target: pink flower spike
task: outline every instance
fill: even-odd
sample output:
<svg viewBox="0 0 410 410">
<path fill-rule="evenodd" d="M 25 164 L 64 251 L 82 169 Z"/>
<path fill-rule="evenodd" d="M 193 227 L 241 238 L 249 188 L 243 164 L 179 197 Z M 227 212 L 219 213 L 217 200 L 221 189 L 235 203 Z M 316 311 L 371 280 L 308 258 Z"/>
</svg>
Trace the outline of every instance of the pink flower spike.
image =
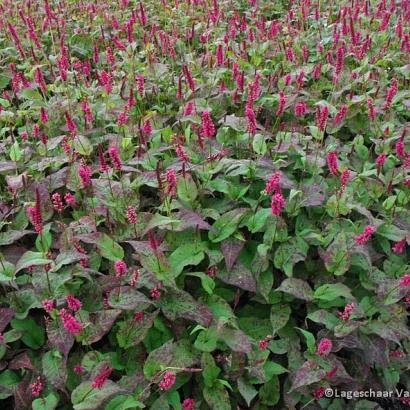
<svg viewBox="0 0 410 410">
<path fill-rule="evenodd" d="M 113 146 L 111 146 L 108 151 L 113 167 L 120 172 L 122 168 L 122 164 L 118 148 Z"/>
<path fill-rule="evenodd" d="M 367 243 L 371 238 L 371 237 L 376 231 L 375 227 L 371 226 L 373 225 L 368 225 L 361 234 L 355 237 L 355 240 L 358 245 L 363 245 Z"/>
<path fill-rule="evenodd" d="M 99 373 L 94 380 L 92 384 L 92 388 L 95 389 L 101 389 L 105 383 L 106 381 L 113 371 L 113 369 L 109 367 L 105 364 L 102 368 Z"/>
<path fill-rule="evenodd" d="M 321 387 L 319 388 L 314 391 L 314 395 L 315 399 L 319 400 L 321 398 L 325 395 L 325 388 L 323 387 Z"/>
<path fill-rule="evenodd" d="M 267 183 L 265 187 L 265 193 L 269 195 L 274 193 L 275 192 L 281 192 L 281 181 L 282 173 L 279 171 L 277 171 L 272 174 Z"/>
<path fill-rule="evenodd" d="M 74 195 L 69 192 L 65 194 L 64 199 L 67 205 L 73 207 L 76 205 L 76 200 Z"/>
<path fill-rule="evenodd" d="M 128 268 L 124 261 L 120 260 L 119 260 L 114 263 L 114 268 L 116 273 L 116 277 L 119 278 L 123 277 L 127 272 Z"/>
<path fill-rule="evenodd" d="M 82 324 L 72 315 L 65 309 L 63 309 L 65 308 L 61 309 L 59 313 L 61 318 L 62 318 L 64 328 L 70 333 L 74 335 L 79 335 L 83 329 Z"/>
<path fill-rule="evenodd" d="M 42 305 L 44 309 L 47 313 L 50 313 L 55 307 L 55 301 L 50 299 L 47 299 L 42 301 Z"/>
<path fill-rule="evenodd" d="M 271 210 L 273 215 L 278 216 L 280 215 L 282 211 L 285 206 L 286 202 L 284 198 L 281 193 L 277 193 L 272 196 L 271 205 Z"/>
<path fill-rule="evenodd" d="M 72 295 L 68 295 L 66 299 L 67 304 L 70 309 L 74 312 L 76 312 L 81 309 L 82 305 L 79 299 L 76 298 Z"/>
<path fill-rule="evenodd" d="M 191 398 L 188 398 L 184 400 L 182 404 L 182 409 L 185 410 L 193 410 L 195 406 L 195 400 Z"/>
<path fill-rule="evenodd" d="M 209 112 L 207 111 L 203 111 L 202 116 L 202 124 L 201 133 L 202 137 L 209 138 L 211 138 L 215 136 L 216 132 L 215 126 Z"/>
<path fill-rule="evenodd" d="M 165 391 L 171 389 L 174 384 L 176 380 L 176 377 L 175 373 L 169 371 L 165 373 L 163 378 L 159 384 L 159 389 Z"/>
<path fill-rule="evenodd" d="M 317 351 L 316 353 L 320 356 L 324 357 L 328 355 L 330 352 L 332 348 L 332 343 L 330 339 L 325 338 L 321 340 L 318 346 Z"/>
<path fill-rule="evenodd" d="M 410 273 L 406 273 L 402 278 L 401 277 L 399 283 L 401 287 L 409 287 L 410 285 Z"/>
<path fill-rule="evenodd" d="M 333 151 L 334 152 L 330 152 L 327 156 L 327 161 L 329 169 L 332 175 L 338 176 L 339 175 L 338 162 L 337 152 Z"/>
<path fill-rule="evenodd" d="M 126 216 L 129 223 L 134 225 L 137 224 L 137 214 L 135 208 L 132 206 L 128 206 L 126 213 Z"/>
<path fill-rule="evenodd" d="M 58 193 L 54 193 L 52 196 L 52 201 L 54 209 L 58 212 L 61 213 L 64 211 L 64 204 L 63 206 L 61 195 Z"/>
<path fill-rule="evenodd" d="M 44 388 L 44 383 L 41 378 L 41 376 L 38 376 L 35 382 L 29 385 L 33 397 L 39 397 L 41 393 Z"/>
<path fill-rule="evenodd" d="M 392 247 L 392 251 L 397 254 L 401 254 L 404 252 L 406 244 L 406 238 L 403 238 L 403 239 L 393 245 L 395 246 Z"/>
</svg>

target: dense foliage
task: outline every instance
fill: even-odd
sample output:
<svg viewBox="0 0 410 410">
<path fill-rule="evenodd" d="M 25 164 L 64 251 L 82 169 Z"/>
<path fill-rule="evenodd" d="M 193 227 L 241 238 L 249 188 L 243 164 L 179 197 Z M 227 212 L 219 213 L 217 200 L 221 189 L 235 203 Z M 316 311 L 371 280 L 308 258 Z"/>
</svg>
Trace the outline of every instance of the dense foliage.
<svg viewBox="0 0 410 410">
<path fill-rule="evenodd" d="M 407 397 L 351 399 L 326 397 L 327 387 L 341 391 L 410 390 L 409 366 L 410 340 L 407 318 L 410 296 L 409 246 L 410 242 L 410 142 L 406 130 L 410 117 L 410 4 L 408 0 L 291 1 L 239 0 L 56 1 L 4 0 L 0 6 L 0 184 L 0 387 L 1 409 L 151 409 L 352 409 L 399 408 L 410 403 Z"/>
</svg>

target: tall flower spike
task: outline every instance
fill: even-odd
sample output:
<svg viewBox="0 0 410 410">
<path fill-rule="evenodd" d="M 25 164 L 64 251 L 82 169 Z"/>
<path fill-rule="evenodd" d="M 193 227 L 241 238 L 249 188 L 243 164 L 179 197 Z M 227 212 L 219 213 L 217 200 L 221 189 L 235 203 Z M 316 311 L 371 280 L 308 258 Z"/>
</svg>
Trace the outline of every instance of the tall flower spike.
<svg viewBox="0 0 410 410">
<path fill-rule="evenodd" d="M 337 152 L 333 151 L 334 152 L 330 152 L 327 156 L 327 163 L 330 171 L 333 175 L 337 176 L 339 175 L 338 162 Z"/>
<path fill-rule="evenodd" d="M 343 121 L 346 116 L 348 110 L 348 106 L 345 104 L 343 104 L 338 112 L 335 117 L 333 123 L 335 126 L 339 125 Z"/>
<path fill-rule="evenodd" d="M 397 93 L 398 91 L 398 84 L 397 79 L 394 78 L 392 81 L 391 85 L 387 92 L 385 103 L 383 108 L 386 110 L 390 109 L 392 104 L 393 99 Z"/>
<path fill-rule="evenodd" d="M 35 229 L 38 234 L 42 234 L 41 233 L 43 229 L 43 224 L 41 212 L 41 207 L 39 191 L 40 190 L 36 189 L 36 200 L 35 205 L 36 206 L 27 208 L 27 213 L 30 220 Z"/>
<path fill-rule="evenodd" d="M 92 171 L 90 167 L 88 166 L 82 161 L 79 168 L 78 173 L 79 176 L 81 180 L 83 188 L 86 188 L 91 185 L 91 179 Z"/>
<path fill-rule="evenodd" d="M 167 186 L 166 193 L 167 195 L 174 196 L 176 195 L 176 191 L 177 183 L 176 177 L 174 169 L 168 169 L 166 173 Z"/>
<path fill-rule="evenodd" d="M 207 111 L 203 111 L 202 116 L 202 124 L 201 133 L 202 137 L 209 138 L 211 138 L 215 136 L 216 132 L 215 126 L 209 112 Z"/>
<path fill-rule="evenodd" d="M 66 330 L 70 333 L 74 335 L 79 335 L 83 329 L 83 327 L 81 323 L 72 315 L 65 309 L 64 308 L 60 310 L 59 314 L 63 322 L 63 325 Z"/>
<path fill-rule="evenodd" d="M 307 111 L 307 106 L 305 102 L 301 101 L 302 102 L 298 102 L 295 106 L 294 113 L 295 111 L 295 116 L 300 118 L 301 117 L 305 115 Z"/>
<path fill-rule="evenodd" d="M 269 195 L 275 192 L 281 192 L 281 181 L 282 173 L 279 171 L 277 171 L 272 174 L 267 183 L 265 187 L 265 193 Z"/>
<path fill-rule="evenodd" d="M 376 114 L 372 98 L 369 97 L 367 100 L 368 110 L 368 116 L 371 121 L 375 121 L 376 118 Z"/>
<path fill-rule="evenodd" d="M 109 166 L 107 164 L 105 160 L 104 154 L 104 150 L 102 144 L 100 144 L 98 145 L 99 163 L 100 171 L 102 172 L 106 172 L 109 170 Z"/>
<path fill-rule="evenodd" d="M 285 206 L 286 202 L 282 194 L 281 193 L 277 193 L 272 196 L 271 205 L 271 210 L 273 215 L 275 216 L 279 216 Z"/>
<path fill-rule="evenodd" d="M 223 47 L 221 44 L 217 46 L 216 54 L 217 64 L 218 66 L 222 66 L 224 63 L 224 54 Z"/>
<path fill-rule="evenodd" d="M 256 133 L 257 126 L 256 125 L 256 116 L 254 111 L 252 107 L 248 105 L 246 105 L 245 112 L 246 112 L 247 122 L 248 123 L 247 125 L 248 131 L 250 135 L 255 135 Z"/>
<path fill-rule="evenodd" d="M 101 369 L 99 373 L 94 380 L 92 384 L 92 389 L 101 389 L 113 371 L 113 369 L 109 367 L 105 364 Z"/>
<path fill-rule="evenodd" d="M 282 116 L 285 110 L 286 100 L 286 96 L 283 91 L 280 91 L 279 94 L 279 102 L 277 110 L 275 115 L 279 117 L 280 116 Z"/>
<path fill-rule="evenodd" d="M 120 172 L 122 168 L 122 164 L 118 148 L 114 146 L 111 146 L 108 151 L 113 167 Z"/>
<path fill-rule="evenodd" d="M 132 206 L 128 206 L 126 213 L 126 216 L 129 223 L 135 225 L 137 222 L 137 214 L 135 208 Z"/>
<path fill-rule="evenodd" d="M 376 231 L 375 227 L 371 226 L 373 225 L 368 225 L 361 234 L 355 237 L 355 240 L 358 245 L 363 245 L 367 243 L 371 238 L 371 237 Z"/>
</svg>

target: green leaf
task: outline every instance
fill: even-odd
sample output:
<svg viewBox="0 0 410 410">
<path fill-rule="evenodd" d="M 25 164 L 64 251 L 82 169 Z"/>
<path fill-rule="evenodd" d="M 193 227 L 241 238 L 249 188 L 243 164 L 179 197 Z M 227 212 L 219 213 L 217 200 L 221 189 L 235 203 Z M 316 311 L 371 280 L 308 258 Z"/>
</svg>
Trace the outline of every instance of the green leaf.
<svg viewBox="0 0 410 410">
<path fill-rule="evenodd" d="M 197 337 L 194 343 L 194 347 L 199 350 L 205 352 L 210 352 L 214 351 L 217 347 L 218 337 L 216 330 L 213 326 L 208 329 L 206 329 L 200 332 Z"/>
<path fill-rule="evenodd" d="M 216 366 L 215 362 L 211 354 L 209 353 L 203 353 L 202 356 L 201 362 L 201 366 L 203 370 L 201 374 L 207 387 L 213 387 L 221 371 L 218 366 Z"/>
<path fill-rule="evenodd" d="M 85 381 L 75 388 L 71 395 L 71 400 L 74 410 L 92 410 L 101 409 L 104 404 L 114 396 L 126 392 L 119 385 L 115 383 L 110 380 L 106 380 L 103 386 L 99 389 L 92 389 L 92 381 Z"/>
<path fill-rule="evenodd" d="M 246 213 L 249 210 L 245 208 L 239 208 L 228 212 L 224 214 L 214 223 L 210 232 L 209 233 L 209 239 L 215 243 L 220 242 L 232 235 L 236 230 L 239 223 L 242 218 Z"/>
<path fill-rule="evenodd" d="M 271 310 L 270 320 L 271 322 L 273 334 L 275 333 L 286 325 L 290 317 L 291 312 L 291 308 L 288 306 L 278 307 L 280 306 L 273 306 Z"/>
<path fill-rule="evenodd" d="M 16 385 L 20 382 L 21 378 L 17 373 L 17 372 L 7 369 L 0 373 L 0 386 L 5 387 L 10 387 Z"/>
<path fill-rule="evenodd" d="M 197 187 L 190 174 L 185 174 L 185 178 L 179 178 L 177 185 L 177 194 L 179 199 L 185 202 L 192 202 L 197 198 L 198 194 L 198 192 Z"/>
<path fill-rule="evenodd" d="M 247 226 L 251 233 L 261 232 L 262 228 L 266 227 L 266 223 L 267 219 L 271 216 L 271 209 L 269 208 L 263 208 L 258 210 L 255 214 L 250 215 L 246 218 L 246 222 L 245 226 Z"/>
<path fill-rule="evenodd" d="M 288 370 L 284 367 L 278 363 L 276 363 L 272 361 L 267 361 L 263 367 L 263 371 L 264 369 L 266 379 L 269 380 L 275 375 L 278 375 L 283 374 L 288 372 Z"/>
<path fill-rule="evenodd" d="M 56 351 L 48 351 L 43 355 L 42 360 L 42 365 L 43 373 L 49 383 L 55 387 L 59 389 L 64 389 L 65 384 L 67 377 L 66 360 L 62 357 L 60 353 Z"/>
<path fill-rule="evenodd" d="M 101 256 L 114 262 L 120 260 L 124 259 L 124 251 L 122 247 L 117 243 L 111 239 L 111 237 L 104 233 L 102 233 L 96 242 L 97 247 L 98 246 Z"/>
<path fill-rule="evenodd" d="M 398 242 L 404 238 L 405 238 L 408 233 L 404 230 L 402 230 L 397 227 L 393 225 L 390 225 L 386 223 L 377 228 L 376 235 L 379 235 L 384 237 L 392 241 Z"/>
<path fill-rule="evenodd" d="M 319 300 L 326 301 L 332 301 L 339 297 L 343 297 L 347 299 L 352 299 L 351 291 L 346 285 L 339 283 L 334 284 L 326 284 L 321 286 L 315 290 L 314 294 L 314 298 Z"/>
<path fill-rule="evenodd" d="M 211 295 L 213 293 L 215 286 L 215 282 L 212 278 L 205 274 L 201 272 L 189 272 L 185 274 L 188 276 L 194 276 L 200 278 L 202 287 L 207 293 Z"/>
<path fill-rule="evenodd" d="M 35 410 L 52 410 L 56 409 L 57 406 L 59 401 L 59 396 L 55 393 L 51 393 L 44 398 L 39 398 L 35 399 L 32 403 L 32 409 Z"/>
<path fill-rule="evenodd" d="M 305 260 L 309 246 L 303 239 L 299 237 L 295 237 L 289 241 L 282 244 L 278 247 L 275 253 L 274 260 L 274 264 L 276 268 L 284 271 L 287 276 L 293 276 L 293 268 L 295 264 L 301 261 Z"/>
<path fill-rule="evenodd" d="M 28 267 L 31 266 L 45 265 L 52 262 L 51 260 L 45 258 L 42 252 L 36 252 L 28 251 L 23 254 L 23 255 L 19 260 L 16 265 L 16 267 L 15 274 L 19 272 L 19 271 Z"/>
<path fill-rule="evenodd" d="M 322 309 L 320 309 L 315 311 L 308 314 L 307 317 L 308 318 L 313 321 L 317 323 L 323 324 L 325 325 L 327 329 L 332 330 L 340 321 L 337 317 L 326 310 Z"/>
<path fill-rule="evenodd" d="M 20 92 L 20 96 L 28 100 L 42 100 L 42 95 L 35 89 L 30 88 L 26 88 Z"/>
<path fill-rule="evenodd" d="M 10 282 L 13 278 L 13 274 L 15 270 L 15 266 L 11 263 L 5 260 L 2 259 L 4 258 L 0 255 L 1 260 L 0 267 L 0 281 L 3 282 Z"/>
<path fill-rule="evenodd" d="M 181 221 L 177 219 L 175 219 L 158 214 L 155 214 L 150 220 L 146 227 L 144 231 L 144 233 L 146 233 L 154 228 L 159 227 L 157 228 L 164 229 L 173 230 L 178 228 L 181 223 Z"/>
<path fill-rule="evenodd" d="M 87 137 L 80 135 L 76 135 L 73 142 L 74 148 L 80 155 L 87 156 L 91 155 L 93 151 L 93 148 L 91 143 Z"/>
<path fill-rule="evenodd" d="M 17 319 L 14 319 L 10 322 L 13 329 L 21 330 L 25 332 L 24 333 L 21 339 L 27 346 L 33 349 L 39 349 L 45 342 L 45 333 L 44 328 L 40 326 L 31 318 L 26 318 L 21 320 Z"/>
<path fill-rule="evenodd" d="M 314 335 L 310 332 L 306 330 L 299 328 L 295 328 L 301 331 L 305 338 L 309 354 L 310 353 L 315 353 L 316 349 L 316 343 Z"/>
<path fill-rule="evenodd" d="M 52 236 L 50 232 L 51 224 L 48 224 L 43 230 L 42 234 L 37 236 L 36 241 L 36 246 L 37 250 L 43 254 L 46 254 L 49 250 L 51 246 L 52 240 Z"/>
<path fill-rule="evenodd" d="M 246 401 L 248 407 L 250 407 L 250 404 L 255 397 L 257 396 L 258 392 L 249 382 L 241 377 L 242 378 L 239 378 L 237 383 L 238 385 L 238 389 L 240 393 L 245 400 L 245 403 Z"/>
<path fill-rule="evenodd" d="M 22 155 L 17 139 L 12 146 L 10 150 L 10 157 L 12 161 L 16 161 L 16 162 L 20 160 Z"/>
<path fill-rule="evenodd" d="M 280 396 L 280 387 L 279 380 L 277 376 L 274 376 L 274 377 L 262 386 L 259 391 L 259 396 L 261 400 L 262 403 L 269 406 L 274 406 L 279 402 Z"/>
<path fill-rule="evenodd" d="M 184 270 L 185 266 L 192 265 L 197 265 L 204 259 L 205 255 L 202 249 L 198 244 L 194 242 L 195 243 L 187 243 L 180 246 L 169 256 L 169 260 L 171 267 L 172 272 L 172 276 L 175 278 Z"/>
<path fill-rule="evenodd" d="M 229 400 L 229 396 L 227 390 L 221 385 L 216 385 L 211 388 L 206 386 L 203 390 L 203 393 L 205 400 L 212 410 L 231 410 L 232 408 Z"/>
<path fill-rule="evenodd" d="M 145 378 L 151 380 L 158 372 L 162 370 L 169 365 L 173 358 L 175 353 L 176 345 L 171 339 L 156 349 L 150 352 L 148 356 L 144 362 L 144 366 L 143 370 Z"/>
<path fill-rule="evenodd" d="M 145 405 L 141 402 L 137 400 L 131 395 L 119 395 L 111 400 L 107 405 L 104 410 L 123 410 L 139 408 L 145 408 Z"/>
<path fill-rule="evenodd" d="M 267 145 L 265 141 L 265 137 L 264 136 L 260 134 L 256 134 L 253 138 L 252 145 L 255 152 L 256 153 L 263 156 L 264 155 L 266 154 L 267 150 Z"/>
</svg>

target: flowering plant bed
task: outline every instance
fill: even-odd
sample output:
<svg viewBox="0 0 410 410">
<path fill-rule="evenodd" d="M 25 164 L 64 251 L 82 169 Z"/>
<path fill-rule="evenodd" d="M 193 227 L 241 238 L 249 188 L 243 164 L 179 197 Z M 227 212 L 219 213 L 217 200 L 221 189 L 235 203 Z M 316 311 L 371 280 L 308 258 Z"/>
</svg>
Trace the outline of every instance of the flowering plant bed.
<svg viewBox="0 0 410 410">
<path fill-rule="evenodd" d="M 183 409 L 351 409 L 402 408 L 410 403 L 404 392 L 410 389 L 409 369 L 410 335 L 406 310 L 410 305 L 410 143 L 407 130 L 410 117 L 410 1 L 293 1 L 235 0 L 92 1 L 4 1 L 0 4 L 0 248 L 0 395 L 3 409 Z M 392 395 L 349 395 L 372 390 L 397 392 Z"/>
</svg>

